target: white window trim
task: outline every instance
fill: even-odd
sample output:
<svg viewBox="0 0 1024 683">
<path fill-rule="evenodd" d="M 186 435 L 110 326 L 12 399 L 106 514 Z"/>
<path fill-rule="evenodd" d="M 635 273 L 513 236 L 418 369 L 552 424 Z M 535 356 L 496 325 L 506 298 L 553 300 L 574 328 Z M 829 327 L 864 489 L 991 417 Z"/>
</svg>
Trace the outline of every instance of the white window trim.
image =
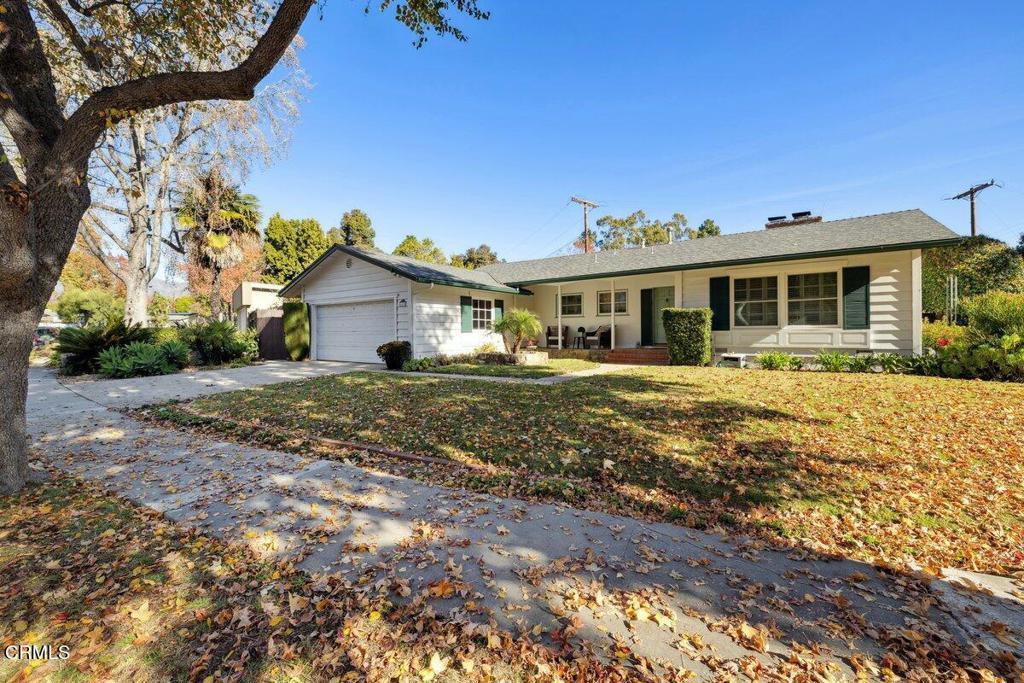
<svg viewBox="0 0 1024 683">
<path fill-rule="evenodd" d="M 602 318 L 606 317 L 611 318 L 611 312 L 605 313 L 600 313 L 600 298 L 602 294 L 611 294 L 612 290 L 598 290 L 596 296 L 597 316 Z M 615 288 L 615 293 L 617 296 L 620 292 L 625 295 L 626 301 L 626 308 L 625 312 L 615 311 L 615 316 L 629 316 L 629 300 L 628 289 L 621 289 Z"/>
<path fill-rule="evenodd" d="M 784 327 L 782 323 L 784 310 L 788 315 L 788 310 L 784 309 L 783 302 L 784 300 L 779 291 L 779 282 L 785 276 L 777 272 L 754 275 L 744 275 L 744 277 L 730 277 L 730 320 L 732 329 L 749 330 L 778 330 Z M 762 279 L 776 277 L 776 304 L 778 323 L 774 325 L 740 325 L 736 324 L 735 312 L 737 303 L 762 303 L 771 302 L 771 300 L 764 300 L 741 302 L 736 301 L 735 293 L 737 279 Z"/>
<path fill-rule="evenodd" d="M 492 298 L 475 297 L 471 296 L 471 315 L 472 333 L 487 332 L 493 332 L 494 316 L 494 299 Z M 477 320 L 475 314 L 476 310 L 475 303 L 478 302 L 490 302 L 490 319 L 487 327 L 478 328 L 476 325 Z"/>
<path fill-rule="evenodd" d="M 786 329 L 806 330 L 829 329 L 843 329 L 842 282 L 842 268 L 836 269 L 829 269 L 820 270 L 802 270 L 794 272 L 780 273 L 779 277 L 786 280 L 785 297 L 785 325 Z M 837 324 L 811 324 L 789 323 L 789 309 L 790 303 L 788 281 L 790 275 L 826 274 L 827 273 L 836 273 Z M 795 301 L 805 301 L 828 300 L 827 298 L 819 299 L 798 299 Z M 782 327 L 780 318 L 780 327 Z"/>
<path fill-rule="evenodd" d="M 556 314 L 560 314 L 564 318 L 580 318 L 584 317 L 585 309 L 585 298 L 582 292 L 571 292 L 558 295 L 556 293 Z M 571 296 L 580 296 L 580 308 L 581 312 L 578 314 L 569 314 L 562 312 L 561 299 Z"/>
</svg>

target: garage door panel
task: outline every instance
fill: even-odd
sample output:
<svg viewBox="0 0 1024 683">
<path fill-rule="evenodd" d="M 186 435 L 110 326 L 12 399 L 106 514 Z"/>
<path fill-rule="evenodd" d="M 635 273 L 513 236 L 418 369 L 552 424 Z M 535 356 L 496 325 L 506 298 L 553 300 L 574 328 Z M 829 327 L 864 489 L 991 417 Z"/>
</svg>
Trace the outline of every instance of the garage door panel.
<svg viewBox="0 0 1024 683">
<path fill-rule="evenodd" d="M 317 340 L 317 355 L 318 359 L 360 362 L 379 362 L 375 349 L 381 344 L 395 339 L 395 314 L 393 301 L 367 302 L 317 306 L 316 334 Z"/>
</svg>

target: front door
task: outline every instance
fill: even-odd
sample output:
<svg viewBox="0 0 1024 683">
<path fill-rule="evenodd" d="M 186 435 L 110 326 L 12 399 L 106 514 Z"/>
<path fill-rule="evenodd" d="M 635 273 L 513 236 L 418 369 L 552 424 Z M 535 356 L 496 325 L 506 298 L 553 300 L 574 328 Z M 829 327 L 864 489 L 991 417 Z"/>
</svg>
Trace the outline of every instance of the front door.
<svg viewBox="0 0 1024 683">
<path fill-rule="evenodd" d="M 662 316 L 662 310 L 674 306 L 674 286 L 641 289 L 641 344 L 645 346 L 667 343 Z"/>
</svg>

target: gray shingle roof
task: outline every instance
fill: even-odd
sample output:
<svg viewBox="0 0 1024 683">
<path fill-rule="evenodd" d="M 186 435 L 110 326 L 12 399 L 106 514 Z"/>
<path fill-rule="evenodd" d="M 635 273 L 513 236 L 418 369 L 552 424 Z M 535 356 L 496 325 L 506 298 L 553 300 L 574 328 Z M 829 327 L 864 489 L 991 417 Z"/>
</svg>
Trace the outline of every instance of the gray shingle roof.
<svg viewBox="0 0 1024 683">
<path fill-rule="evenodd" d="M 473 270 L 425 262 L 410 258 L 346 245 L 334 245 L 281 290 L 280 294 L 285 297 L 297 295 L 291 289 L 302 281 L 332 254 L 339 252 L 349 254 L 417 282 L 510 293 L 518 292 L 516 288 L 507 286 L 497 280 L 491 275 L 481 270 Z"/>
<path fill-rule="evenodd" d="M 524 285 L 563 280 L 594 278 L 607 275 L 709 267 L 721 265 L 785 260 L 794 258 L 883 251 L 941 245 L 959 239 L 959 235 L 918 209 L 725 235 L 641 248 L 634 248 L 523 261 L 491 264 L 474 273 L 486 272 L 498 281 L 514 285 Z"/>
</svg>

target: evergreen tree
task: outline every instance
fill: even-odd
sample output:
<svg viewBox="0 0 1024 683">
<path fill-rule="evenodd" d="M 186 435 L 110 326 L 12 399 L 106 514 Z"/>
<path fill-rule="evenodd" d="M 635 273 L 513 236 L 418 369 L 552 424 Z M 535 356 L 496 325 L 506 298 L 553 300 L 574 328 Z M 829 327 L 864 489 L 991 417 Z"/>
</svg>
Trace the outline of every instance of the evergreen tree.
<svg viewBox="0 0 1024 683">
<path fill-rule="evenodd" d="M 264 280 L 273 283 L 284 284 L 290 281 L 323 254 L 331 244 L 329 238 L 324 234 L 318 221 L 314 219 L 284 219 L 277 212 L 269 220 L 265 233 L 263 249 L 266 266 Z"/>
</svg>

